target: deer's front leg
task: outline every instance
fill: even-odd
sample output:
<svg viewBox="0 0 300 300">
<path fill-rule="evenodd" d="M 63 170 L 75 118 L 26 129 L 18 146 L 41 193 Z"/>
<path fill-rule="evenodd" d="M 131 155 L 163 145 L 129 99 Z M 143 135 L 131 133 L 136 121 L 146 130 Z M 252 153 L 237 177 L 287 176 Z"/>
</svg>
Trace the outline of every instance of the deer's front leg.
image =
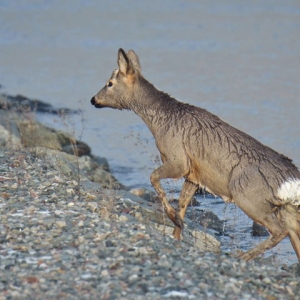
<svg viewBox="0 0 300 300">
<path fill-rule="evenodd" d="M 175 225 L 177 227 L 181 229 L 183 228 L 183 221 L 179 214 L 178 213 L 169 203 L 166 197 L 166 193 L 165 192 L 161 186 L 160 181 L 161 179 L 172 178 L 177 179 L 183 177 L 184 175 L 183 169 L 175 165 L 168 161 L 162 165 L 162 166 L 155 170 L 153 172 L 150 177 L 150 180 L 157 194 L 159 199 L 162 203 L 164 209 L 166 213 L 169 218 Z M 175 237 L 179 239 L 181 237 Z"/>
<path fill-rule="evenodd" d="M 182 188 L 179 200 L 179 216 L 182 220 L 183 221 L 188 206 L 192 198 L 197 190 L 199 186 L 187 180 L 185 180 L 185 181 Z M 173 235 L 177 240 L 178 238 L 179 241 L 182 228 L 182 227 L 175 226 L 173 233 Z"/>
</svg>

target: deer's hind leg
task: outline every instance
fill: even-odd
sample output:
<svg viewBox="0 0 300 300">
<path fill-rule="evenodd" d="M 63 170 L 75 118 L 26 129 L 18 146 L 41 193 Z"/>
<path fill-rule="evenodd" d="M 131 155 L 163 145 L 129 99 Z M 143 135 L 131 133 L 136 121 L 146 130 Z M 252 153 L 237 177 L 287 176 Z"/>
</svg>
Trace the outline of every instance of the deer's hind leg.
<svg viewBox="0 0 300 300">
<path fill-rule="evenodd" d="M 257 257 L 257 256 L 274 247 L 285 238 L 288 234 L 289 233 L 285 230 L 284 230 L 281 232 L 279 231 L 274 234 L 275 233 L 271 233 L 270 237 L 266 240 L 259 244 L 257 246 L 250 250 L 246 252 L 239 255 L 239 258 L 244 259 L 242 260 L 248 261 Z"/>
<path fill-rule="evenodd" d="M 253 220 L 257 223 L 267 228 L 270 234 L 270 235 L 266 240 L 262 242 L 252 249 L 238 256 L 246 261 L 253 259 L 259 255 L 270 249 L 274 247 L 286 237 L 289 233 L 284 222 L 277 217 L 273 211 L 271 203 L 263 199 L 259 198 L 255 200 L 248 198 L 239 196 L 239 198 L 235 197 L 235 203 Z"/>
<path fill-rule="evenodd" d="M 297 256 L 299 263 L 300 261 L 300 213 L 297 206 L 291 205 L 292 204 L 288 204 L 286 205 L 281 207 L 279 211 L 278 210 L 278 214 L 283 221 L 286 225 L 288 232 L 289 238 Z"/>
</svg>

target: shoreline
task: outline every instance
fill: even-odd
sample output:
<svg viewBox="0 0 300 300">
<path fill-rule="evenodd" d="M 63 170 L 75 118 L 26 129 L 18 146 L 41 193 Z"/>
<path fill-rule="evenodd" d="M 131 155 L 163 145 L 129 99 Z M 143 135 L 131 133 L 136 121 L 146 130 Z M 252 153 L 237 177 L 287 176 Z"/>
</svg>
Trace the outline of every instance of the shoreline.
<svg viewBox="0 0 300 300">
<path fill-rule="evenodd" d="M 170 237 L 173 225 L 166 219 L 160 206 L 156 202 L 143 199 L 127 191 L 109 172 L 109 167 L 104 158 L 93 157 L 88 146 L 70 136 L 43 126 L 17 112 L 0 109 L 0 125 L 1 129 L 0 150 L 0 252 L 1 262 L 0 299 L 163 299 L 230 299 L 234 298 L 253 299 L 300 299 L 299 274 L 299 264 L 290 267 L 273 265 L 260 259 L 246 263 L 219 252 L 220 244 L 213 232 L 198 225 L 185 227 L 183 241 L 179 242 Z M 70 154 L 76 146 L 84 154 L 80 156 Z"/>
</svg>

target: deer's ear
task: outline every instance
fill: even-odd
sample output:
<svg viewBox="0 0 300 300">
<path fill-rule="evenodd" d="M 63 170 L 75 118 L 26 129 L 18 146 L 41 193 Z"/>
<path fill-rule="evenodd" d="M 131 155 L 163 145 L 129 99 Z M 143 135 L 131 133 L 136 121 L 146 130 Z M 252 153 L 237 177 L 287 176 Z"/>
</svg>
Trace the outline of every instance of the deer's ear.
<svg viewBox="0 0 300 300">
<path fill-rule="evenodd" d="M 138 56 L 137 55 L 133 50 L 129 50 L 127 54 L 128 57 L 132 63 L 134 68 L 139 72 L 141 72 L 141 68 Z"/>
<path fill-rule="evenodd" d="M 118 64 L 120 72 L 121 72 L 125 75 L 129 75 L 133 73 L 134 73 L 134 68 L 132 63 L 126 54 L 124 50 L 120 48 L 118 52 Z"/>
</svg>

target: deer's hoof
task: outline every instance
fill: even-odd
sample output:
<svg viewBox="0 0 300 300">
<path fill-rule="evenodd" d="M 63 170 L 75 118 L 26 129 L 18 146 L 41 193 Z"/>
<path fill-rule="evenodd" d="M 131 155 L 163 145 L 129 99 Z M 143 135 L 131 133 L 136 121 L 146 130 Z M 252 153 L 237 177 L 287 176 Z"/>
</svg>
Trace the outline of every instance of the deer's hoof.
<svg viewBox="0 0 300 300">
<path fill-rule="evenodd" d="M 177 212 L 175 212 L 175 220 L 174 224 L 182 230 L 184 226 L 183 220 L 181 218 Z"/>
<path fill-rule="evenodd" d="M 173 235 L 174 239 L 179 240 L 180 240 L 181 230 L 180 228 L 175 226 L 174 230 L 173 231 Z"/>
</svg>

